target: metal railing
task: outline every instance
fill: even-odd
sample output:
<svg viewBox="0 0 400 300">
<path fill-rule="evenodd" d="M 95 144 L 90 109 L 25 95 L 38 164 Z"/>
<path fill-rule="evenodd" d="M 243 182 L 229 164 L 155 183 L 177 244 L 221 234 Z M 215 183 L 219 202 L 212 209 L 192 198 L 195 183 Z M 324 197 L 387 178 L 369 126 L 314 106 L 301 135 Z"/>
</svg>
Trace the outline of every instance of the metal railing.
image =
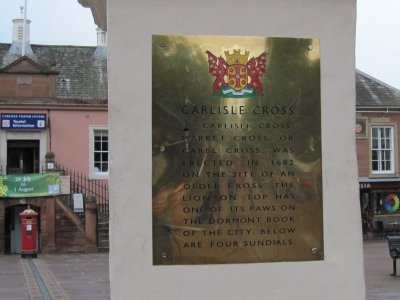
<svg viewBox="0 0 400 300">
<path fill-rule="evenodd" d="M 14 175 L 30 173 L 45 173 L 46 171 L 45 164 L 40 164 L 42 165 L 34 165 L 36 166 L 26 170 L 25 169 L 16 167 L 12 167 L 0 165 L 0 175 Z"/>
<path fill-rule="evenodd" d="M 103 216 L 109 218 L 109 189 L 107 181 L 101 180 L 91 179 L 86 175 L 71 169 L 65 167 L 55 162 L 55 171 L 60 173 L 60 175 L 65 175 L 70 176 L 70 183 L 71 195 L 78 193 L 82 194 L 84 198 L 93 197 L 97 203 L 98 213 Z M 72 203 L 72 196 L 70 200 Z"/>
</svg>

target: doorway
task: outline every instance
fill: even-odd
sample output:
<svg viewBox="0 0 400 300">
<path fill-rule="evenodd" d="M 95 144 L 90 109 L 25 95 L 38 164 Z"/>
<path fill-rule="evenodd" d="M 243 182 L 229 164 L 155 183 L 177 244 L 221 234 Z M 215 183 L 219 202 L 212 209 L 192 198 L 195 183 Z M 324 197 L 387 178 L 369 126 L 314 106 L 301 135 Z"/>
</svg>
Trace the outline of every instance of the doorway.
<svg viewBox="0 0 400 300">
<path fill-rule="evenodd" d="M 39 173 L 39 162 L 40 140 L 7 140 L 7 174 L 16 174 Z"/>
<path fill-rule="evenodd" d="M 24 210 L 28 208 L 28 205 L 15 205 L 6 207 L 5 212 L 5 245 L 4 254 L 21 254 L 21 219 L 20 215 Z M 32 209 L 39 214 L 38 215 L 36 230 L 36 243 L 39 253 L 40 247 L 40 207 L 30 205 L 31 210 Z"/>
</svg>

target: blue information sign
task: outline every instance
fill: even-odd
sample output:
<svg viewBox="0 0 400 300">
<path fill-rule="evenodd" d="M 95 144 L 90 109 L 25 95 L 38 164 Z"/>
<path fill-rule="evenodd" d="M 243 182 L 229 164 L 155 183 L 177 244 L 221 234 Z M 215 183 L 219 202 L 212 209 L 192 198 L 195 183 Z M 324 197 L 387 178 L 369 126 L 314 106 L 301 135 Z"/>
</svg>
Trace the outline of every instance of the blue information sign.
<svg viewBox="0 0 400 300">
<path fill-rule="evenodd" d="M 1 113 L 1 128 L 4 129 L 46 129 L 46 114 L 30 114 L 10 113 Z"/>
</svg>

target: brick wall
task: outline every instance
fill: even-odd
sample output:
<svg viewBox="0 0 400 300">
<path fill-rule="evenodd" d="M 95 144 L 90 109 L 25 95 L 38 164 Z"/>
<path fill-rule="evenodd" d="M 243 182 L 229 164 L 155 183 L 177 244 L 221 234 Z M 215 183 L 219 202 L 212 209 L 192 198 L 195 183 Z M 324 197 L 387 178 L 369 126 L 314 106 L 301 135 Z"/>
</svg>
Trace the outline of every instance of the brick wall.
<svg viewBox="0 0 400 300">
<path fill-rule="evenodd" d="M 371 175 L 370 138 L 370 129 L 371 125 L 379 125 L 384 126 L 386 125 L 394 127 L 394 131 L 395 163 L 395 174 L 392 174 L 390 177 L 399 176 L 400 170 L 400 166 L 399 162 L 400 156 L 400 130 L 397 125 L 400 124 L 400 112 L 366 112 L 362 113 L 357 113 L 357 118 L 365 118 L 367 121 L 366 125 L 367 129 L 366 136 L 365 138 L 356 138 L 356 144 L 358 165 L 359 177 L 370 177 Z"/>
<path fill-rule="evenodd" d="M 48 98 L 55 97 L 55 89 L 56 75 L 30 74 L 18 74 L 4 73 L 0 75 L 0 88 L 2 97 L 20 97 L 43 98 Z"/>
<path fill-rule="evenodd" d="M 1 199 L 0 204 L 0 253 L 4 253 L 5 245 L 5 211 L 7 207 L 17 205 L 31 205 L 34 210 L 40 207 L 40 212 L 39 216 L 40 220 L 40 230 L 41 252 L 54 252 L 54 220 L 54 199 L 51 197 L 44 197 L 42 198 L 11 199 Z"/>
</svg>

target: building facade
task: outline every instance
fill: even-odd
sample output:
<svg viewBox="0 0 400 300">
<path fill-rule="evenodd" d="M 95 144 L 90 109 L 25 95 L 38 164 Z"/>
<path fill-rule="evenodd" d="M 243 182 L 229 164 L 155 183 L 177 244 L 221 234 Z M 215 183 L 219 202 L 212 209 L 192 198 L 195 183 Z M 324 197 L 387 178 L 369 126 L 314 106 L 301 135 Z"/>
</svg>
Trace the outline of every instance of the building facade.
<svg viewBox="0 0 400 300">
<path fill-rule="evenodd" d="M 400 228 L 400 212 L 399 208 L 400 180 L 399 144 L 400 136 L 399 126 L 400 122 L 400 91 L 364 73 L 357 71 L 356 78 L 357 105 L 356 110 L 356 139 L 359 174 L 360 194 L 360 202 L 363 221 L 363 230 L 365 235 L 385 235 L 397 232 Z"/>
<path fill-rule="evenodd" d="M 50 170 L 58 171 L 62 175 L 68 175 L 69 199 L 64 201 L 59 197 L 0 198 L 0 252 L 20 253 L 19 213 L 29 205 L 39 214 L 38 239 L 40 251 L 76 251 L 85 250 L 85 227 L 68 211 L 74 208 L 64 204 L 72 203 L 73 192 L 92 196 L 95 188 L 107 186 L 108 174 L 108 141 L 106 40 L 104 31 L 98 30 L 98 47 L 31 45 L 29 41 L 29 19 L 23 27 L 23 15 L 13 20 L 13 43 L 0 43 L 0 114 L 1 118 L 0 137 L 0 175 L 23 174 L 32 174 Z M 75 238 L 77 232 L 81 234 L 76 243 L 68 248 L 68 243 Z M 74 177 L 70 174 L 79 174 L 80 182 Z M 65 228 L 71 226 L 67 234 Z M 52 164 L 45 164 L 50 159 Z"/>
</svg>

